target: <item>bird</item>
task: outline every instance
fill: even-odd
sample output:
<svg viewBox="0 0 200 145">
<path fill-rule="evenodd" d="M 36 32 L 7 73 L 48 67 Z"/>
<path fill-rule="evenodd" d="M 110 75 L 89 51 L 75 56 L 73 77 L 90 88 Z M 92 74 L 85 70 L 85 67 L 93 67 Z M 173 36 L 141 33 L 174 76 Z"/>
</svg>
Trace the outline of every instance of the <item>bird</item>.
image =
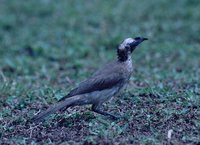
<svg viewBox="0 0 200 145">
<path fill-rule="evenodd" d="M 81 82 L 77 87 L 73 89 L 65 96 L 55 104 L 52 105 L 45 111 L 35 115 L 31 120 L 31 121 L 36 123 L 44 121 L 45 118 L 51 114 L 61 110 L 63 111 L 70 107 L 77 106 L 92 104 L 91 110 L 97 113 L 108 117 L 115 120 L 120 118 L 118 117 L 102 110 L 102 104 L 121 92 L 128 83 L 130 78 L 133 71 L 132 60 L 131 55 L 132 53 L 136 48 L 139 44 L 146 40 L 148 40 L 148 38 L 140 37 L 136 37 L 134 38 L 127 38 L 122 41 L 117 47 L 117 57 L 115 61 L 108 63 L 99 69 L 92 75 L 88 78 Z"/>
</svg>

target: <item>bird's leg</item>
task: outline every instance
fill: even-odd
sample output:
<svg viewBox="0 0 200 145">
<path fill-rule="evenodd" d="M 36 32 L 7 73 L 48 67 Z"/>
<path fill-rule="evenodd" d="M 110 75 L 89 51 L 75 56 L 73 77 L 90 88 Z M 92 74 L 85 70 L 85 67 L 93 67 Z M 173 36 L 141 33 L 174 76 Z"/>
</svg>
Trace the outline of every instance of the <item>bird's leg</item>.
<svg viewBox="0 0 200 145">
<path fill-rule="evenodd" d="M 107 112 L 101 111 L 99 105 L 98 103 L 98 105 L 94 104 L 92 106 L 92 111 L 93 111 L 102 115 L 110 117 L 110 118 L 116 120 L 120 118 Z"/>
</svg>

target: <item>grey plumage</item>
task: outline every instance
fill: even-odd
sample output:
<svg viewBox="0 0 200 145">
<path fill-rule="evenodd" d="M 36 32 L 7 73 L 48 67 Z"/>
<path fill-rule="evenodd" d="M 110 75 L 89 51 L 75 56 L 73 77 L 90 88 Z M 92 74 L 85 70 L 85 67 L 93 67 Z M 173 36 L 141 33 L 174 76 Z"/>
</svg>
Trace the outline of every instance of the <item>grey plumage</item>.
<svg viewBox="0 0 200 145">
<path fill-rule="evenodd" d="M 117 49 L 118 56 L 118 60 L 115 61 L 106 65 L 94 73 L 91 77 L 80 83 L 78 87 L 69 92 L 69 94 L 64 97 L 56 104 L 51 106 L 45 111 L 33 117 L 32 120 L 33 122 L 37 122 L 41 121 L 46 117 L 51 114 L 54 113 L 59 110 L 63 110 L 66 109 L 71 106 L 90 104 L 92 104 L 92 110 L 103 115 L 109 116 L 110 117 L 116 120 L 116 116 L 113 115 L 106 112 L 101 111 L 100 108 L 103 103 L 108 100 L 113 96 L 117 94 L 124 86 L 126 84 L 127 84 L 131 76 L 132 70 L 133 70 L 132 65 L 131 53 L 136 47 L 139 44 L 145 40 L 147 40 L 146 38 L 138 37 L 134 38 L 136 39 L 129 38 L 125 39 L 119 46 Z"/>
</svg>

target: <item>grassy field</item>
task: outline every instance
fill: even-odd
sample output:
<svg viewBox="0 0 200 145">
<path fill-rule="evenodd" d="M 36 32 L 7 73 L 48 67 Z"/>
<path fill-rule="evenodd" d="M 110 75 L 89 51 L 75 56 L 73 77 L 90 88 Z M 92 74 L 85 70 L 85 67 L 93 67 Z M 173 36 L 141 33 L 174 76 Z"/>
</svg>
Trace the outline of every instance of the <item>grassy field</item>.
<svg viewBox="0 0 200 145">
<path fill-rule="evenodd" d="M 141 0 L 126 1 L 116 0 L 110 1 L 94 0 L 81 1 L 75 0 L 61 1 L 40 0 L 36 1 L 32 0 L 27 1 L 23 0 L 0 0 L 0 124 L 0 144 L 58 144 L 62 143 L 77 144 L 172 144 L 200 144 L 200 25 L 199 0 L 155 0 L 151 1 Z M 107 111 L 123 116 L 125 119 L 113 121 L 90 111 L 90 106 L 69 108 L 66 112 L 53 115 L 42 124 L 33 124 L 25 122 L 39 111 L 44 110 L 51 104 L 56 102 L 83 79 L 89 76 L 101 65 L 116 58 L 116 47 L 124 38 L 137 36 L 149 37 L 149 41 L 142 44 L 133 54 L 134 70 L 128 89 L 119 96 L 114 98 L 104 106 Z M 167 136 L 172 131 L 171 137 Z"/>
</svg>

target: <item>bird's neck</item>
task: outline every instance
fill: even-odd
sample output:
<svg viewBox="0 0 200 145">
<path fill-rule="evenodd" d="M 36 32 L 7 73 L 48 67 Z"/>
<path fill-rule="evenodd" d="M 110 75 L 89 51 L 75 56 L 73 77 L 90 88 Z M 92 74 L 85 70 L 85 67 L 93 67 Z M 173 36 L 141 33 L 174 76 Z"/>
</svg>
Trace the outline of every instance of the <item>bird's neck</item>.
<svg viewBox="0 0 200 145">
<path fill-rule="evenodd" d="M 128 59 L 122 60 L 118 58 L 118 62 L 123 64 L 123 66 L 127 66 L 125 67 L 129 70 L 127 71 L 132 71 L 133 67 L 132 66 L 132 61 L 131 54 L 129 54 L 128 53 L 127 58 Z"/>
<path fill-rule="evenodd" d="M 128 58 L 125 62 L 125 63 L 128 68 L 128 70 L 129 68 L 131 72 L 132 70 L 132 60 L 131 55 L 128 55 Z"/>
</svg>

